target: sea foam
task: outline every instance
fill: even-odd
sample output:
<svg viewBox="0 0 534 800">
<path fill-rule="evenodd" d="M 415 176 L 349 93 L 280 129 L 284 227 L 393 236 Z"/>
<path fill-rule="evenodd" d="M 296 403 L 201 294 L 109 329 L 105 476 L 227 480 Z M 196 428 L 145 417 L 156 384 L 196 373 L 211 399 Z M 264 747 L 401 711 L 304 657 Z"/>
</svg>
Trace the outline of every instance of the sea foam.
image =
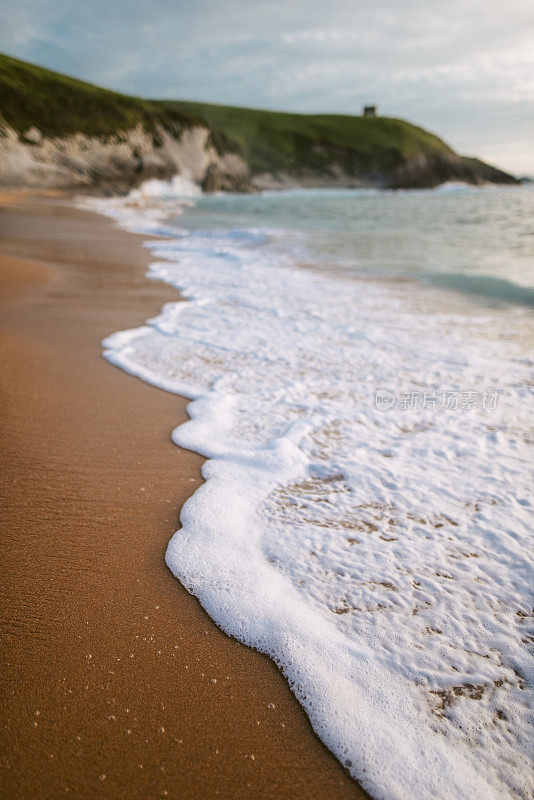
<svg viewBox="0 0 534 800">
<path fill-rule="evenodd" d="M 444 307 L 436 310 L 437 289 L 319 274 L 296 267 L 289 254 L 269 245 L 269 231 L 251 228 L 235 230 L 176 231 L 171 239 L 150 243 L 155 260 L 148 273 L 175 286 L 186 300 L 169 304 L 143 327 L 109 336 L 104 343 L 107 360 L 155 385 L 190 398 L 189 421 L 172 432 L 175 443 L 205 455 L 204 482 L 182 509 L 181 527 L 169 544 L 166 559 L 171 570 L 226 632 L 269 655 L 279 664 L 321 739 L 375 798 L 527 798 L 531 789 L 529 766 L 530 691 L 533 661 L 527 650 L 533 569 L 529 559 L 531 508 L 528 426 L 533 404 L 528 385 L 533 365 L 512 334 L 527 312 L 479 311 L 469 318 Z M 130 227 L 154 232 L 154 220 L 139 204 L 124 214 L 116 202 L 110 212 Z"/>
</svg>

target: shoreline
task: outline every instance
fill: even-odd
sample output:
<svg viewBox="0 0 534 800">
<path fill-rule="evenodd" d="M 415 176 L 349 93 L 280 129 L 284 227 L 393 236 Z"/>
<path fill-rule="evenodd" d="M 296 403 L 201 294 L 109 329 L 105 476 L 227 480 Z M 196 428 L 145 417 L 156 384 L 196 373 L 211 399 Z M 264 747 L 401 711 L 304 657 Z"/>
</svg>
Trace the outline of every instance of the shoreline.
<svg viewBox="0 0 534 800">
<path fill-rule="evenodd" d="M 48 798 L 73 794 L 77 797 L 276 798 L 350 798 L 367 796 L 313 733 L 308 719 L 272 661 L 225 636 L 166 568 L 163 557 L 169 540 L 179 525 L 179 509 L 201 481 L 202 458 L 171 443 L 170 431 L 186 419 L 187 400 L 151 387 L 112 367 L 102 358 L 100 340 L 115 331 L 140 325 L 178 293 L 168 285 L 144 278 L 151 254 L 141 246 L 146 237 L 124 231 L 103 216 L 73 207 L 66 193 L 1 193 L 0 197 L 2 236 L 0 329 L 4 378 L 2 472 L 6 541 L 3 563 L 4 664 L 2 670 L 2 783 L 6 797 Z"/>
</svg>

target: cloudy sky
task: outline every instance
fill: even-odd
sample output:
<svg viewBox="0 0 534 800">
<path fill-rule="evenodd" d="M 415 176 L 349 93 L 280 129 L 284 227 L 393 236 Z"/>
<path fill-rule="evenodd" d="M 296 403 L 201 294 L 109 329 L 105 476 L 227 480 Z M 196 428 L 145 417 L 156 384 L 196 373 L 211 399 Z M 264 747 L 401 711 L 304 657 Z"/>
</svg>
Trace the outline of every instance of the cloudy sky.
<svg viewBox="0 0 534 800">
<path fill-rule="evenodd" d="M 120 91 L 147 96 L 204 100 L 232 104 L 300 111 L 358 113 L 363 103 L 377 103 L 381 114 L 406 118 L 439 134 L 463 154 L 476 154 L 516 173 L 534 173 L 534 2 L 528 0 L 310 0 L 65 0 L 11 0 L 0 11 L 0 49 L 7 53 Z"/>
</svg>

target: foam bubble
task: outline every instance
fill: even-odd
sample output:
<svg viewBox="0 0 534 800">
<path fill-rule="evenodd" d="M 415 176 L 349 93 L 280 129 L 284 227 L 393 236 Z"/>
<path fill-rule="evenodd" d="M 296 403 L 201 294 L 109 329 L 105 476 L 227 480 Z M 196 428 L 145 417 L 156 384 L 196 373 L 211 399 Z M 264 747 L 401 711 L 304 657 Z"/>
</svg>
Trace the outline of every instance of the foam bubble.
<svg viewBox="0 0 534 800">
<path fill-rule="evenodd" d="M 196 183 L 183 174 L 179 174 L 166 181 L 157 179 L 153 179 L 146 181 L 137 189 L 131 191 L 129 195 L 130 199 L 170 199 L 174 200 L 188 198 L 195 198 L 201 196 L 201 189 Z"/>
</svg>

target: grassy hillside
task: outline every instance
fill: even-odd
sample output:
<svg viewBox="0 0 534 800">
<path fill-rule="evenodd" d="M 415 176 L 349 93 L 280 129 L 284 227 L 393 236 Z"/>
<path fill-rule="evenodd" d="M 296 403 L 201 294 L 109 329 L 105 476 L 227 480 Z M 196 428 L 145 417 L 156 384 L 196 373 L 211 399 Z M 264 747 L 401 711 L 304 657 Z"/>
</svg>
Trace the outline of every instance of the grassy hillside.
<svg viewBox="0 0 534 800">
<path fill-rule="evenodd" d="M 252 178 L 265 174 L 304 185 L 316 181 L 320 185 L 368 185 L 398 187 L 433 186 L 447 180 L 514 182 L 511 177 L 475 159 L 460 158 L 437 136 L 399 119 L 338 115 L 312 115 L 283 113 L 184 101 L 157 101 L 122 95 L 0 54 L 0 117 L 24 139 L 24 133 L 34 126 L 46 137 L 63 137 L 80 132 L 92 137 L 120 137 L 139 124 L 151 135 L 154 148 L 161 146 L 161 128 L 178 137 L 183 129 L 201 124 L 211 130 L 210 140 L 220 155 L 230 151 L 240 155 L 248 165 Z M 138 164 L 136 175 L 144 175 L 142 165 Z"/>
<path fill-rule="evenodd" d="M 422 153 L 452 155 L 453 151 L 435 135 L 401 120 L 382 117 L 378 118 L 341 115 L 312 115 L 283 113 L 190 102 L 161 102 L 164 109 L 185 111 L 206 119 L 210 126 L 220 131 L 248 163 L 253 173 L 281 171 L 290 173 L 299 168 L 323 171 L 329 170 L 333 159 L 350 173 L 358 165 L 365 164 L 369 170 L 394 168 L 405 160 Z"/>
<path fill-rule="evenodd" d="M 166 126 L 189 126 L 198 121 L 190 114 L 177 108 L 164 108 L 162 104 L 154 104 L 149 101 L 113 92 L 0 54 L 0 116 L 15 130 L 21 134 L 36 125 L 46 137 L 61 136 L 82 132 L 90 136 L 108 136 L 125 131 L 141 122 L 147 130 L 153 130 L 157 122 Z"/>
</svg>

